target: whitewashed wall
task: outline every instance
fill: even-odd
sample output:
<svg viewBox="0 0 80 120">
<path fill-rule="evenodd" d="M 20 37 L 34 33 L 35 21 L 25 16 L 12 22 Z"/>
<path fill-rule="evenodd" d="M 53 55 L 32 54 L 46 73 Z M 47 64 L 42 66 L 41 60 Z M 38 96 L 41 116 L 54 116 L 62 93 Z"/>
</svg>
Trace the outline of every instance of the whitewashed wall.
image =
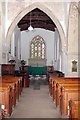
<svg viewBox="0 0 80 120">
<path fill-rule="evenodd" d="M 34 31 L 28 32 L 24 32 L 26 31 L 21 32 L 21 59 L 27 60 L 26 61 L 27 65 L 28 63 L 28 61 L 30 53 L 30 42 L 34 36 L 35 37 L 37 35 L 39 35 L 45 40 L 46 44 L 46 51 L 47 65 L 52 65 L 52 60 L 54 64 L 54 44 L 55 36 L 54 38 L 55 34 L 55 33 L 51 31 L 46 30 L 38 28 L 37 27 Z"/>
<path fill-rule="evenodd" d="M 4 4 L 1 5 L 2 6 L 4 11 L 6 11 L 6 13 L 4 12 L 4 14 L 6 16 L 6 34 L 7 34 L 8 29 L 17 16 L 17 15 L 19 15 L 19 13 L 21 13 L 21 11 L 23 11 L 24 9 L 27 8 L 27 6 L 29 5 L 29 1 L 27 2 L 18 1 L 16 0 L 14 2 L 7 0 L 7 3 L 5 4 L 5 2 L 3 2 Z M 65 16 L 65 10 L 64 9 L 66 8 L 64 7 L 64 2 L 50 2 L 47 0 L 47 2 L 40 3 L 41 0 L 39 0 L 37 2 L 39 2 L 38 4 L 38 7 L 42 8 L 45 12 L 46 12 L 47 9 L 43 9 L 44 7 L 47 8 L 52 11 L 53 15 L 59 20 L 60 23 L 60 22 L 63 28 L 65 30 L 66 28 L 65 28 L 65 24 L 64 23 L 65 23 L 64 15 Z M 51 65 L 52 64 L 52 60 L 54 60 L 54 56 L 52 55 L 52 50 L 54 54 L 54 50 L 53 50 L 53 47 L 52 44 L 50 42 L 49 47 L 47 48 L 47 51 L 49 51 L 49 54 L 51 52 L 51 54 L 48 56 L 48 54 L 47 54 L 48 62 L 47 62 L 48 65 Z M 33 7 L 32 8 L 34 8 L 34 5 L 36 5 L 37 8 L 37 4 L 36 1 L 32 1 L 33 5 L 32 5 Z M 5 54 L 3 54 L 3 57 L 5 57 Z M 36 4 L 34 4 L 35 2 Z M 60 11 L 58 11 L 60 9 Z M 9 50 L 7 49 L 7 51 Z M 43 7 L 42 7 L 43 4 Z M 14 12 L 14 15 L 13 12 Z M 66 31 L 65 31 L 66 34 Z M 25 3 L 27 3 L 25 4 Z M 66 14 L 66 15 L 68 15 Z M 51 38 L 51 36 L 50 37 Z M 5 60 L 7 60 L 5 59 Z M 58 12 L 57 11 L 58 11 Z M 8 21 L 9 21 L 9 22 Z M 1 25 L 2 26 L 2 25 Z M 3 27 L 2 27 L 3 28 Z M 46 35 L 47 36 L 47 35 Z M 7 41 L 6 41 L 7 42 Z M 3 44 L 4 44 L 4 43 Z M 53 43 L 54 44 L 54 43 Z M 17 45 L 17 44 L 16 44 Z M 51 44 L 51 45 L 50 44 Z M 27 51 L 28 52 L 28 51 Z M 5 52 L 6 53 L 6 52 Z M 54 61 L 53 62 L 54 62 Z"/>
<path fill-rule="evenodd" d="M 69 14 L 69 3 L 67 4 L 64 3 L 66 2 L 43 2 L 43 3 L 39 5 L 38 3 L 38 8 L 40 5 L 41 9 L 42 4 L 43 4 L 45 8 L 44 11 L 46 11 L 46 8 L 50 10 L 51 10 L 51 11 L 56 18 L 58 19 L 61 24 L 66 36 L 65 41 L 67 48 L 67 50 L 65 54 L 63 53 L 64 56 L 63 57 L 64 58 L 63 63 L 61 66 L 63 66 L 64 70 L 68 70 L 64 73 L 67 73 L 67 76 L 78 76 L 78 72 L 73 72 L 72 74 L 72 65 L 71 67 L 72 60 L 74 60 L 78 61 L 78 58 L 80 58 L 80 53 L 78 53 L 78 44 L 75 43 L 79 43 L 78 42 L 77 38 L 78 36 L 76 31 L 78 30 L 77 23 L 76 25 L 77 21 L 76 11 L 77 5 L 76 7 L 73 5 L 72 13 Z M 7 3 L 8 3 L 5 7 L 5 2 L 1 3 L 0 4 L 0 14 L 1 12 L 0 17 L 1 21 L 0 22 L 0 51 L 1 49 L 0 54 L 0 63 L 5 63 L 6 61 L 6 51 L 7 53 L 8 49 L 6 50 L 5 48 L 7 47 L 4 47 L 5 45 L 3 41 L 4 40 L 6 40 L 4 37 L 4 34 L 2 34 L 2 30 L 3 32 L 5 29 L 4 20 L 6 15 L 7 17 L 6 21 L 7 29 L 6 27 L 6 33 L 8 33 L 8 29 L 15 19 L 17 17 L 18 20 L 18 17 L 21 17 L 17 15 L 19 15 L 20 14 L 22 16 L 20 13 L 25 9 L 28 7 L 29 3 L 30 2 L 21 2 L 20 0 L 18 1 L 19 0 L 14 0 L 14 2 L 8 2 L 10 0 L 7 0 Z M 67 65 L 67 69 L 64 67 L 65 63 L 65 61 L 67 61 L 66 63 Z M 48 59 L 50 59 L 47 64 L 50 64 L 50 60 L 54 57 L 52 56 L 53 57 Z M 41 0 L 39 0 L 36 2 L 39 2 L 39 4 Z M 10 21 L 10 24 L 8 25 L 8 21 Z M 67 56 L 67 60 L 65 58 L 66 55 Z M 65 46 L 66 45 L 63 45 L 63 49 Z M 36 1 L 34 1 L 32 2 L 35 3 Z M 69 20 L 68 22 L 68 18 L 69 16 Z M 23 55 L 22 58 L 24 58 Z M 33 6 L 32 9 L 34 6 L 33 4 Z M 6 14 L 5 12 L 6 9 Z M 68 29 L 68 34 L 67 32 Z M 7 41 L 5 42 L 8 43 Z M 13 26 L 12 28 L 14 28 Z M 10 40 L 9 38 L 8 40 Z"/>
</svg>

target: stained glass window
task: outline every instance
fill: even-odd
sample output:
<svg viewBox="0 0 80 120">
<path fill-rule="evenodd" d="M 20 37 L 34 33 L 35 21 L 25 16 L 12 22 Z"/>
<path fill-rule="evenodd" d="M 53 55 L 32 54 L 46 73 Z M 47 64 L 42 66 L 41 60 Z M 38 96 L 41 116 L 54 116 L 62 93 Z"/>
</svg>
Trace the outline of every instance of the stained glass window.
<svg viewBox="0 0 80 120">
<path fill-rule="evenodd" d="M 45 59 L 45 53 L 46 49 L 45 51 L 46 47 L 45 42 L 43 38 L 38 35 L 32 39 L 30 46 L 30 52 L 31 50 L 30 55 L 30 57 L 33 58 L 38 58 Z"/>
</svg>

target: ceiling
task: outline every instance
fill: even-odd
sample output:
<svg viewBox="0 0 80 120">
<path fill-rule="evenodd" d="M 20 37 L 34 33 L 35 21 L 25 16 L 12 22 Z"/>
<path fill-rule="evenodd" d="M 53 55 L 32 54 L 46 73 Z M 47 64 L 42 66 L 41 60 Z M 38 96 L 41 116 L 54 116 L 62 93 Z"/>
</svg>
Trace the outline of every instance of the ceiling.
<svg viewBox="0 0 80 120">
<path fill-rule="evenodd" d="M 27 30 L 30 25 L 30 18 L 31 20 L 31 24 L 33 28 L 42 28 L 48 30 L 55 31 L 56 26 L 52 20 L 51 20 L 49 16 L 39 9 L 37 8 L 33 10 L 27 14 L 19 21 L 18 26 L 19 27 L 21 31 Z"/>
</svg>

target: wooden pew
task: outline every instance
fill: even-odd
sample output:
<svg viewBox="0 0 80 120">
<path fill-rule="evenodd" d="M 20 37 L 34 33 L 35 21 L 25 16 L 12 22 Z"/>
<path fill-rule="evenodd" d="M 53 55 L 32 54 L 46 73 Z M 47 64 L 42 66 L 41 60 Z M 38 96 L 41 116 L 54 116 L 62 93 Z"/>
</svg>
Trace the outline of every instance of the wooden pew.
<svg viewBox="0 0 80 120">
<path fill-rule="evenodd" d="M 16 100 L 20 101 L 19 100 L 19 95 L 21 95 L 22 89 L 22 77 L 7 76 L 2 76 L 4 77 L 0 77 L 0 103 L 4 105 L 5 105 L 5 109 L 7 110 L 7 116 L 10 116 L 12 112 L 12 106 L 15 106 L 16 104 Z M 9 90 L 10 88 L 10 92 Z"/>
<path fill-rule="evenodd" d="M 63 78 L 64 77 L 64 73 L 63 73 L 59 71 L 54 71 L 53 73 L 49 73 L 49 89 L 51 97 L 52 95 L 52 82 L 54 78 Z"/>
<path fill-rule="evenodd" d="M 19 101 L 19 85 L 18 81 L 11 81 L 10 79 L 8 80 L 3 79 L 2 83 L 3 83 L 7 84 L 6 83 L 10 84 L 14 83 L 16 87 L 16 91 L 15 89 L 14 94 L 16 94 L 16 100 Z"/>
<path fill-rule="evenodd" d="M 56 84 L 56 93 L 55 91 L 56 96 L 55 94 L 56 98 L 55 96 L 56 107 L 60 107 L 60 102 L 61 90 L 60 91 L 61 87 L 70 86 L 75 86 L 73 87 L 78 86 L 76 87 L 80 86 L 80 83 L 76 82 L 78 81 L 62 81 L 62 84 L 61 82 Z"/>
<path fill-rule="evenodd" d="M 24 75 L 24 88 L 29 87 L 30 81 L 28 77 L 28 74 L 26 72 Z"/>
<path fill-rule="evenodd" d="M 51 96 L 52 96 L 52 82 L 53 82 L 54 78 L 58 78 L 57 74 L 54 73 L 54 74 L 53 73 L 49 73 L 49 91 Z M 59 78 L 61 78 L 59 77 Z M 54 75 L 55 74 L 55 75 Z"/>
<path fill-rule="evenodd" d="M 52 95 L 52 97 L 55 102 L 56 96 L 56 86 L 57 82 L 61 81 L 65 78 L 55 78 L 53 79 L 52 80 L 52 85 L 51 89 L 52 93 L 51 91 Z"/>
<path fill-rule="evenodd" d="M 7 110 L 7 116 L 10 116 L 12 112 L 12 91 L 11 87 L 0 87 L 0 103 L 1 105 L 5 105 L 5 109 Z"/>
<path fill-rule="evenodd" d="M 59 105 L 59 102 L 58 104 L 59 100 L 60 99 L 58 99 L 60 95 L 60 88 L 63 86 L 76 86 L 74 85 L 78 86 L 78 81 L 74 81 L 67 79 L 69 80 L 63 80 L 56 83 L 55 86 L 54 92 L 53 92 L 56 104 L 57 105 Z M 57 99 L 57 97 L 58 97 L 58 98 Z M 58 100 L 58 101 L 57 101 L 57 100 Z"/>
<path fill-rule="evenodd" d="M 14 77 L 8 76 L 6 77 L 5 75 L 4 77 L 0 77 L 0 82 L 1 88 L 6 87 L 7 87 L 11 86 L 12 88 L 12 93 L 11 100 L 12 98 L 11 102 L 12 100 L 12 105 L 10 105 L 9 101 L 8 103 L 9 103 L 9 107 L 7 103 L 5 104 L 7 104 L 7 108 L 8 115 L 11 115 L 12 111 L 12 108 L 11 107 L 10 106 L 13 106 L 17 105 L 16 104 L 16 100 L 20 101 L 19 100 L 19 95 L 21 91 L 19 93 L 19 90 L 21 90 L 22 84 L 21 82 L 23 81 L 19 80 L 20 77 Z M 5 101 L 3 100 L 2 100 L 3 102 Z M 3 97 L 3 94 L 2 95 Z M 4 97 L 5 99 L 5 96 Z"/>
<path fill-rule="evenodd" d="M 3 76 L 2 78 L 2 82 L 5 83 L 15 83 L 16 85 L 16 98 L 18 102 L 19 100 L 19 95 L 21 94 L 22 88 L 22 81 L 21 77 L 8 76 Z"/>
<path fill-rule="evenodd" d="M 10 80 L 15 82 L 19 82 L 19 94 L 21 94 L 22 90 L 22 77 L 10 76 L 4 76 L 1 78 L 7 79 L 5 80 L 9 80 L 10 78 Z"/>
<path fill-rule="evenodd" d="M 68 112 L 69 100 L 76 100 L 80 99 L 78 95 L 79 95 L 80 91 L 80 87 L 74 86 L 76 87 L 72 86 L 66 86 L 61 88 L 61 93 L 60 106 L 60 111 L 62 115 L 68 115 Z"/>
<path fill-rule="evenodd" d="M 71 100 L 69 102 L 69 116 L 70 120 L 79 119 L 80 119 L 80 101 L 79 100 L 75 101 Z"/>
<path fill-rule="evenodd" d="M 51 73 L 49 80 L 49 90 L 51 97 L 53 93 L 51 92 L 53 92 L 52 87 L 53 89 L 53 85 L 54 79 L 57 79 L 58 77 L 54 77 Z M 59 79 L 60 79 L 61 78 L 59 78 Z"/>
<path fill-rule="evenodd" d="M 52 81 L 52 96 L 54 101 L 56 101 L 56 84 L 59 83 L 63 83 L 68 81 L 68 83 L 72 83 L 73 80 L 75 84 L 76 83 L 79 83 L 80 81 L 79 82 L 78 78 L 54 78 Z"/>
<path fill-rule="evenodd" d="M 80 92 L 80 90 L 78 90 L 78 86 L 80 86 L 79 83 L 80 85 L 80 80 L 79 82 L 80 78 L 65 78 L 61 77 L 63 78 L 52 77 L 50 81 L 50 96 L 51 94 L 53 98 L 56 103 L 56 106 L 60 105 L 59 108 L 60 106 L 60 110 L 62 114 L 67 115 L 68 113 L 68 108 L 67 110 L 68 106 L 68 103 L 70 99 L 75 100 L 75 96 L 77 101 L 78 97 L 78 92 Z M 60 94 L 60 88 L 63 87 L 64 85 L 64 87 L 69 86 L 69 88 L 72 90 L 68 90 L 66 94 L 67 94 L 65 98 L 65 101 L 63 95 L 61 96 L 60 97 L 61 92 Z M 68 99 L 67 97 L 68 95 Z M 63 99 L 64 101 L 62 101 Z"/>
<path fill-rule="evenodd" d="M 0 87 L 3 87 L 1 88 L 6 87 L 11 87 L 12 89 L 12 103 L 13 109 L 16 105 L 16 87 L 14 83 L 0 83 Z"/>
</svg>

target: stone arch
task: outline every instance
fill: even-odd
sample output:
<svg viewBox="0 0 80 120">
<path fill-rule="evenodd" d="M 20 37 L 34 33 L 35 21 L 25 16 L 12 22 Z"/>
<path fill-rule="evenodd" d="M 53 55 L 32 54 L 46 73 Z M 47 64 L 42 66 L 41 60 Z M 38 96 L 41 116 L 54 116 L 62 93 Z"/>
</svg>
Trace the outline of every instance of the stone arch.
<svg viewBox="0 0 80 120">
<path fill-rule="evenodd" d="M 34 9 L 37 8 L 38 8 L 48 15 L 50 17 L 57 27 L 59 33 L 61 38 L 61 41 L 62 51 L 65 51 L 66 50 L 64 45 L 65 43 L 65 36 L 64 31 L 59 21 L 54 15 L 51 10 L 44 5 L 45 4 L 38 2 L 40 3 L 37 2 L 35 3 L 34 3 L 27 7 L 22 11 L 18 14 L 11 24 L 8 30 L 6 37 L 7 42 L 7 46 L 9 49 L 10 45 L 10 41 L 12 33 L 17 24 L 23 17 L 24 16 L 29 12 Z"/>
</svg>

